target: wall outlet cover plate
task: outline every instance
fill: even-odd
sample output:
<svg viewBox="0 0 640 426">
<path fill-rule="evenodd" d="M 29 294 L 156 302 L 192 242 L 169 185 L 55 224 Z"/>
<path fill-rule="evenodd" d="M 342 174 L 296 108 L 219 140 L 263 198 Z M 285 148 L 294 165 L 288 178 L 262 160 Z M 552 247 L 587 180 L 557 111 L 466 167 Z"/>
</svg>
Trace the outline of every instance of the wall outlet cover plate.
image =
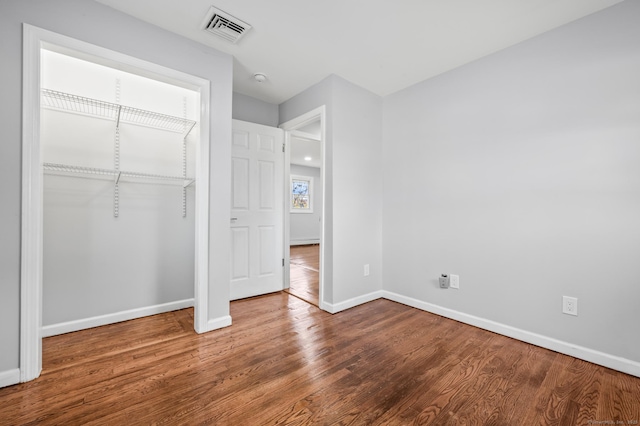
<svg viewBox="0 0 640 426">
<path fill-rule="evenodd" d="M 578 303 L 577 298 L 573 297 L 565 296 L 563 296 L 563 300 L 562 311 L 565 314 L 577 316 L 578 314 Z"/>
<path fill-rule="evenodd" d="M 458 275 L 450 274 L 450 287 L 452 288 L 459 289 L 459 277 Z"/>
</svg>

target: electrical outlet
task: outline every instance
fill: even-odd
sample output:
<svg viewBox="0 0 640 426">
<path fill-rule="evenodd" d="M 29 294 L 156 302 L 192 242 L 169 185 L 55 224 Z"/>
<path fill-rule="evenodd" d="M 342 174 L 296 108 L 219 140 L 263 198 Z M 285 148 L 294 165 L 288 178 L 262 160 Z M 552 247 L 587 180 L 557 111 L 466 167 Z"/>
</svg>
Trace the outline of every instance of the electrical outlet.
<svg viewBox="0 0 640 426">
<path fill-rule="evenodd" d="M 450 287 L 452 288 L 459 289 L 459 276 L 457 275 L 450 274 Z"/>
<path fill-rule="evenodd" d="M 562 312 L 565 314 L 577 316 L 578 314 L 578 301 L 576 297 L 563 296 L 563 303 Z"/>
<path fill-rule="evenodd" d="M 370 274 L 370 266 L 369 264 L 365 264 L 364 267 L 364 276 L 369 276 Z"/>
</svg>

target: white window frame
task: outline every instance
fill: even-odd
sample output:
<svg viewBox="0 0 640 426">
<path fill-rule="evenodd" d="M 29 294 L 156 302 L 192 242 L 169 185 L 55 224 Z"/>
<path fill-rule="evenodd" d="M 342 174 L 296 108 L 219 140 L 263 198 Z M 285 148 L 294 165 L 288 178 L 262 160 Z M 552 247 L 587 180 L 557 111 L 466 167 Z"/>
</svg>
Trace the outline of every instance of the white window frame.
<svg viewBox="0 0 640 426">
<path fill-rule="evenodd" d="M 308 214 L 313 213 L 313 184 L 314 178 L 310 176 L 296 175 L 290 175 L 290 185 L 289 189 L 290 195 L 290 212 L 295 213 Z M 309 208 L 298 208 L 294 207 L 294 203 L 293 184 L 294 181 L 304 181 L 308 182 Z"/>
</svg>

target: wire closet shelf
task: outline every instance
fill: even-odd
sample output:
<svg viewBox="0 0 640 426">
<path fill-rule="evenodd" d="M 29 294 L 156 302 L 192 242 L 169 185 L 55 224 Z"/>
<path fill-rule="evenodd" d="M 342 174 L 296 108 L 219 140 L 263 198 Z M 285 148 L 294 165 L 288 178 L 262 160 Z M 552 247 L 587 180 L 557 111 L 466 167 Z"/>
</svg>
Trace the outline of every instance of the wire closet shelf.
<svg viewBox="0 0 640 426">
<path fill-rule="evenodd" d="M 123 177 L 134 178 L 146 180 L 171 181 L 179 181 L 186 187 L 194 183 L 195 179 L 177 176 L 154 174 L 98 168 L 62 164 L 58 163 L 46 163 L 48 162 L 43 163 L 43 170 L 64 174 L 69 173 L 79 173 L 88 175 L 105 176 L 110 176 L 114 178 L 116 185 L 122 176 Z"/>
<path fill-rule="evenodd" d="M 118 126 L 120 122 L 141 125 L 183 134 L 185 138 L 197 123 L 194 121 L 178 117 L 104 101 L 94 99 L 48 89 L 42 89 L 42 106 L 55 109 L 114 120 Z"/>
<path fill-rule="evenodd" d="M 129 181 L 178 185 L 182 185 L 182 216 L 186 218 L 186 188 L 195 183 L 195 179 L 186 176 L 186 138 L 195 125 L 196 121 L 146 110 L 89 98 L 48 89 L 42 89 L 42 107 L 69 112 L 76 114 L 107 119 L 115 121 L 114 159 L 115 169 L 107 169 L 46 162 L 42 165 L 45 173 L 63 175 L 79 174 L 88 177 L 96 177 L 105 176 L 114 180 L 114 216 L 119 217 L 119 192 L 118 185 L 122 177 Z M 133 124 L 181 134 L 182 138 L 182 176 L 155 174 L 120 170 L 119 127 L 121 123 Z"/>
</svg>

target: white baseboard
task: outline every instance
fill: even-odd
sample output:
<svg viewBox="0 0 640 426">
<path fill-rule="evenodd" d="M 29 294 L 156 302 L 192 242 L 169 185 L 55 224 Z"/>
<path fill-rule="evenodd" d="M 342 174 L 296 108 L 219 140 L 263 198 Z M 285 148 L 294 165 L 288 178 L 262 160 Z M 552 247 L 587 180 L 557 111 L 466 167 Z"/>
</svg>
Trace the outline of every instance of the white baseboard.
<svg viewBox="0 0 640 426">
<path fill-rule="evenodd" d="M 363 295 L 341 302 L 334 304 L 330 304 L 326 302 L 321 302 L 321 309 L 333 314 L 337 313 L 356 306 L 384 297 L 382 290 L 373 292 Z"/>
<path fill-rule="evenodd" d="M 520 329 L 496 322 L 460 312 L 387 291 L 381 291 L 384 298 L 429 312 L 467 324 L 535 345 L 619 371 L 635 376 L 640 378 L 640 363 L 635 361 L 605 353 Z"/>
<path fill-rule="evenodd" d="M 320 302 L 321 309 L 333 314 L 377 299 L 383 298 L 400 303 L 512 338 L 574 357 L 635 376 L 640 378 L 640 362 L 635 361 L 594 350 L 482 318 L 478 317 L 384 290 L 379 290 L 334 304 Z M 193 306 L 193 298 L 179 301 L 100 316 L 42 327 L 42 336 L 45 337 L 122 321 Z M 0 387 L 8 386 L 19 383 L 20 373 L 19 369 L 0 372 Z M 230 315 L 208 320 L 206 332 L 232 325 L 232 317 Z"/>
<path fill-rule="evenodd" d="M 0 372 L 0 388 L 9 386 L 20 383 L 20 370 L 17 368 Z"/>
<path fill-rule="evenodd" d="M 299 240 L 290 240 L 290 245 L 292 246 L 303 245 L 307 245 L 320 244 L 320 239 L 303 239 Z"/>
<path fill-rule="evenodd" d="M 232 319 L 230 315 L 225 315 L 227 316 L 224 316 L 208 320 L 206 332 L 215 330 L 226 327 L 232 325 Z"/>
<path fill-rule="evenodd" d="M 194 299 L 183 300 L 134 309 L 82 319 L 44 326 L 42 328 L 42 337 L 47 337 L 100 326 L 129 320 L 157 314 L 186 308 L 194 306 Z"/>
</svg>

